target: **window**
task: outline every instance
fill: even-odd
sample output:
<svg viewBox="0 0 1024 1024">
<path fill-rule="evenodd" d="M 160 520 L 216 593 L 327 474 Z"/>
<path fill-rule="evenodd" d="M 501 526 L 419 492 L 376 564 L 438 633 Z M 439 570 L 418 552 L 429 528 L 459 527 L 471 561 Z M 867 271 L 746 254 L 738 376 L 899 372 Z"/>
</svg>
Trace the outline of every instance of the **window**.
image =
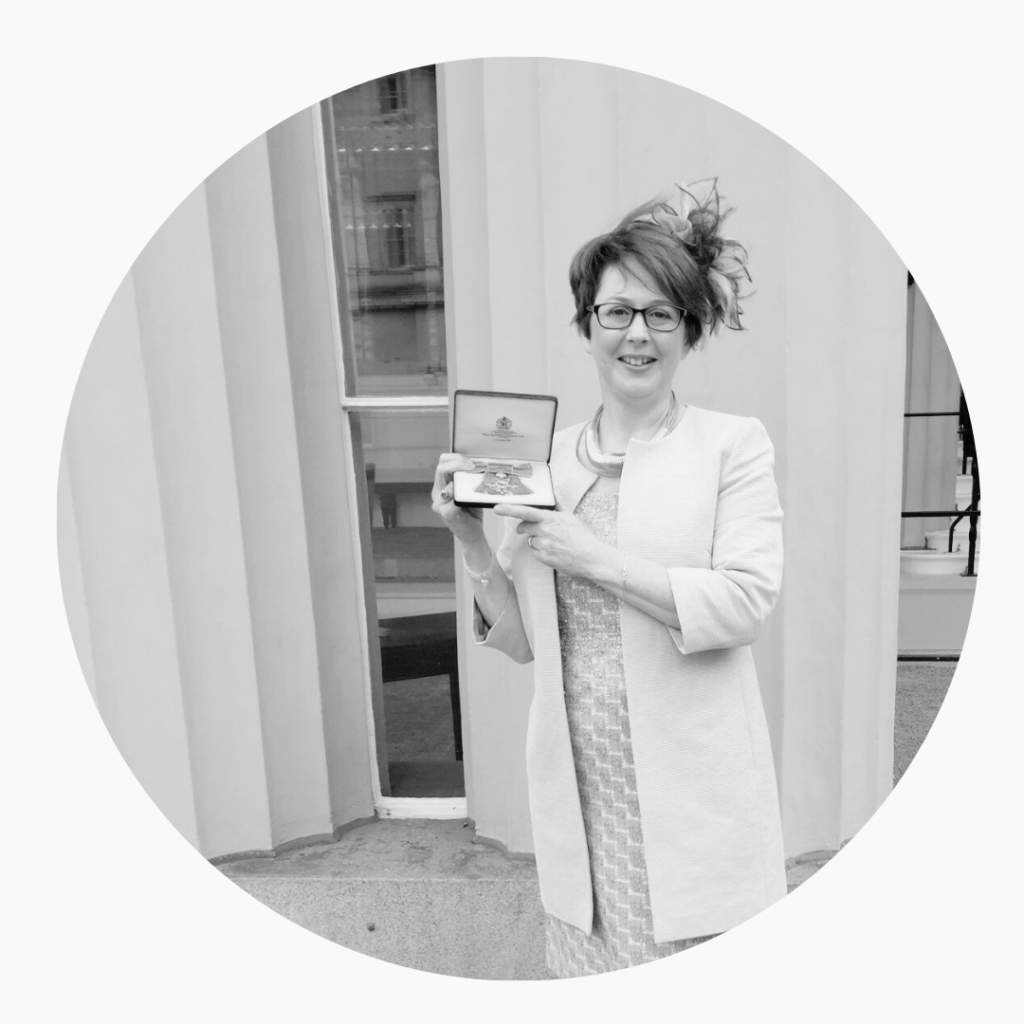
<svg viewBox="0 0 1024 1024">
<path fill-rule="evenodd" d="M 385 115 L 405 111 L 408 106 L 407 79 L 406 73 L 399 73 L 385 76 L 377 80 L 376 84 L 380 114 Z"/>
<path fill-rule="evenodd" d="M 334 96 L 323 104 L 325 145 L 336 262 L 343 287 L 339 296 L 345 346 L 353 361 L 346 380 L 347 397 L 429 395 L 447 398 L 440 193 L 435 78 L 433 66 L 406 73 L 416 113 L 383 123 L 376 113 L 379 82 L 370 82 Z"/>
<path fill-rule="evenodd" d="M 382 813 L 464 816 L 465 808 L 455 610 L 454 539 L 431 511 L 430 492 L 438 454 L 449 447 L 447 362 L 445 336 L 435 69 L 426 67 L 372 81 L 329 98 L 322 106 L 326 176 L 337 279 L 343 379 L 340 398 L 351 439 L 366 597 L 370 687 Z"/>
<path fill-rule="evenodd" d="M 376 270 L 399 270 L 410 268 L 416 261 L 416 243 L 415 226 L 416 214 L 415 195 L 380 196 L 372 203 L 374 212 L 371 218 L 370 229 L 374 234 L 370 258 Z"/>
</svg>

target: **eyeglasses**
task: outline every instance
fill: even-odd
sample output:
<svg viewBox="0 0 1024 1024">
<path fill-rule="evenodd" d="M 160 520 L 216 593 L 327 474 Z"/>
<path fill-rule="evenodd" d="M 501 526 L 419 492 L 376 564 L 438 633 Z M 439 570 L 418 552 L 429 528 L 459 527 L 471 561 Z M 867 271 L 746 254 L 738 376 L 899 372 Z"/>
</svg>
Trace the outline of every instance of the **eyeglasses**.
<svg viewBox="0 0 1024 1024">
<path fill-rule="evenodd" d="M 608 330 L 624 329 L 631 325 L 636 314 L 642 313 L 646 324 L 649 329 L 662 332 L 672 331 L 678 327 L 687 310 L 666 303 L 640 309 L 619 303 L 604 303 L 586 307 L 588 311 L 595 312 L 600 325 Z"/>
</svg>

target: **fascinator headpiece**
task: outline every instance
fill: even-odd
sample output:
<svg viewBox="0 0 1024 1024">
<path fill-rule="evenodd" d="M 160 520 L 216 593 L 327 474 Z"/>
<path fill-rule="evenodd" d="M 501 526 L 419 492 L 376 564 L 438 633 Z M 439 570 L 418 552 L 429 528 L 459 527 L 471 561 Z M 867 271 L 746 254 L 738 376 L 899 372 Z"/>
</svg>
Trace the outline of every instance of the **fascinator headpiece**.
<svg viewBox="0 0 1024 1024">
<path fill-rule="evenodd" d="M 707 279 L 711 311 L 710 326 L 713 331 L 721 322 L 732 329 L 742 329 L 739 318 L 742 311 L 738 303 L 741 280 L 750 281 L 745 248 L 739 242 L 719 235 L 720 224 L 732 210 L 722 210 L 716 178 L 698 182 L 692 187 L 683 182 L 676 184 L 674 193 L 666 197 L 661 197 L 637 211 L 630 219 L 635 223 L 651 223 L 674 237 L 686 250 Z"/>
</svg>

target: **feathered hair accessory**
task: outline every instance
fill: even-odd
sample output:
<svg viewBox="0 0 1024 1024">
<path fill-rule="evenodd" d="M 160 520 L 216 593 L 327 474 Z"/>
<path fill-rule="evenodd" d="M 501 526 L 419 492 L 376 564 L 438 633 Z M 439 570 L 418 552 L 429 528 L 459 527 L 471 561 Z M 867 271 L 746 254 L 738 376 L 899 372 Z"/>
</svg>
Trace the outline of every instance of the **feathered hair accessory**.
<svg viewBox="0 0 1024 1024">
<path fill-rule="evenodd" d="M 721 322 L 734 331 L 743 329 L 739 319 L 743 311 L 739 305 L 741 282 L 752 280 L 747 267 L 748 255 L 744 246 L 737 241 L 719 234 L 719 228 L 732 209 L 723 209 L 715 178 L 697 182 L 693 188 L 681 182 L 675 186 L 676 193 L 667 197 L 660 197 L 627 215 L 622 224 L 651 223 L 672 235 L 684 247 L 706 278 L 710 326 L 713 332 Z"/>
</svg>

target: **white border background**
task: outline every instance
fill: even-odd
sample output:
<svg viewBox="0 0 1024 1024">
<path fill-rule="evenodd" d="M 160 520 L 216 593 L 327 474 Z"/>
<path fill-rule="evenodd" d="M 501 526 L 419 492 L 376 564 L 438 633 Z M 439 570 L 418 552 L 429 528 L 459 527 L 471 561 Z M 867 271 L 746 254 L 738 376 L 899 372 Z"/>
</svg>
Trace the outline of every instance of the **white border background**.
<svg viewBox="0 0 1024 1024">
<path fill-rule="evenodd" d="M 143 4 L 24 4 L 5 17 L 4 330 L 5 628 L 2 723 L 5 931 L 16 949 L 1 1002 L 12 1020 L 281 1020 L 298 1014 L 380 1012 L 389 1018 L 463 1015 L 501 1020 L 572 1012 L 606 1020 L 658 1009 L 689 1019 L 1005 1020 L 1020 956 L 1020 766 L 1015 757 L 1022 721 L 1020 534 L 1009 530 L 1024 508 L 1020 482 L 1021 337 L 1016 308 L 1021 279 L 1020 32 L 1013 6 L 981 0 L 948 16 L 941 4 L 905 3 L 563 3 L 339 2 Z M 928 741 L 892 797 L 836 862 L 782 903 L 735 931 L 681 957 L 604 978 L 557 984 L 467 982 L 398 969 L 333 946 L 274 915 L 207 866 L 166 822 L 131 776 L 97 717 L 74 656 L 62 608 L 55 553 L 55 493 L 62 429 L 81 361 L 106 304 L 132 260 L 177 203 L 222 161 L 275 122 L 335 91 L 398 68 L 455 59 L 499 55 L 544 55 L 616 64 L 678 82 L 730 105 L 774 131 L 829 173 L 871 216 L 921 283 L 953 351 L 971 405 L 985 476 L 986 562 L 965 651 L 951 691 Z"/>
</svg>

